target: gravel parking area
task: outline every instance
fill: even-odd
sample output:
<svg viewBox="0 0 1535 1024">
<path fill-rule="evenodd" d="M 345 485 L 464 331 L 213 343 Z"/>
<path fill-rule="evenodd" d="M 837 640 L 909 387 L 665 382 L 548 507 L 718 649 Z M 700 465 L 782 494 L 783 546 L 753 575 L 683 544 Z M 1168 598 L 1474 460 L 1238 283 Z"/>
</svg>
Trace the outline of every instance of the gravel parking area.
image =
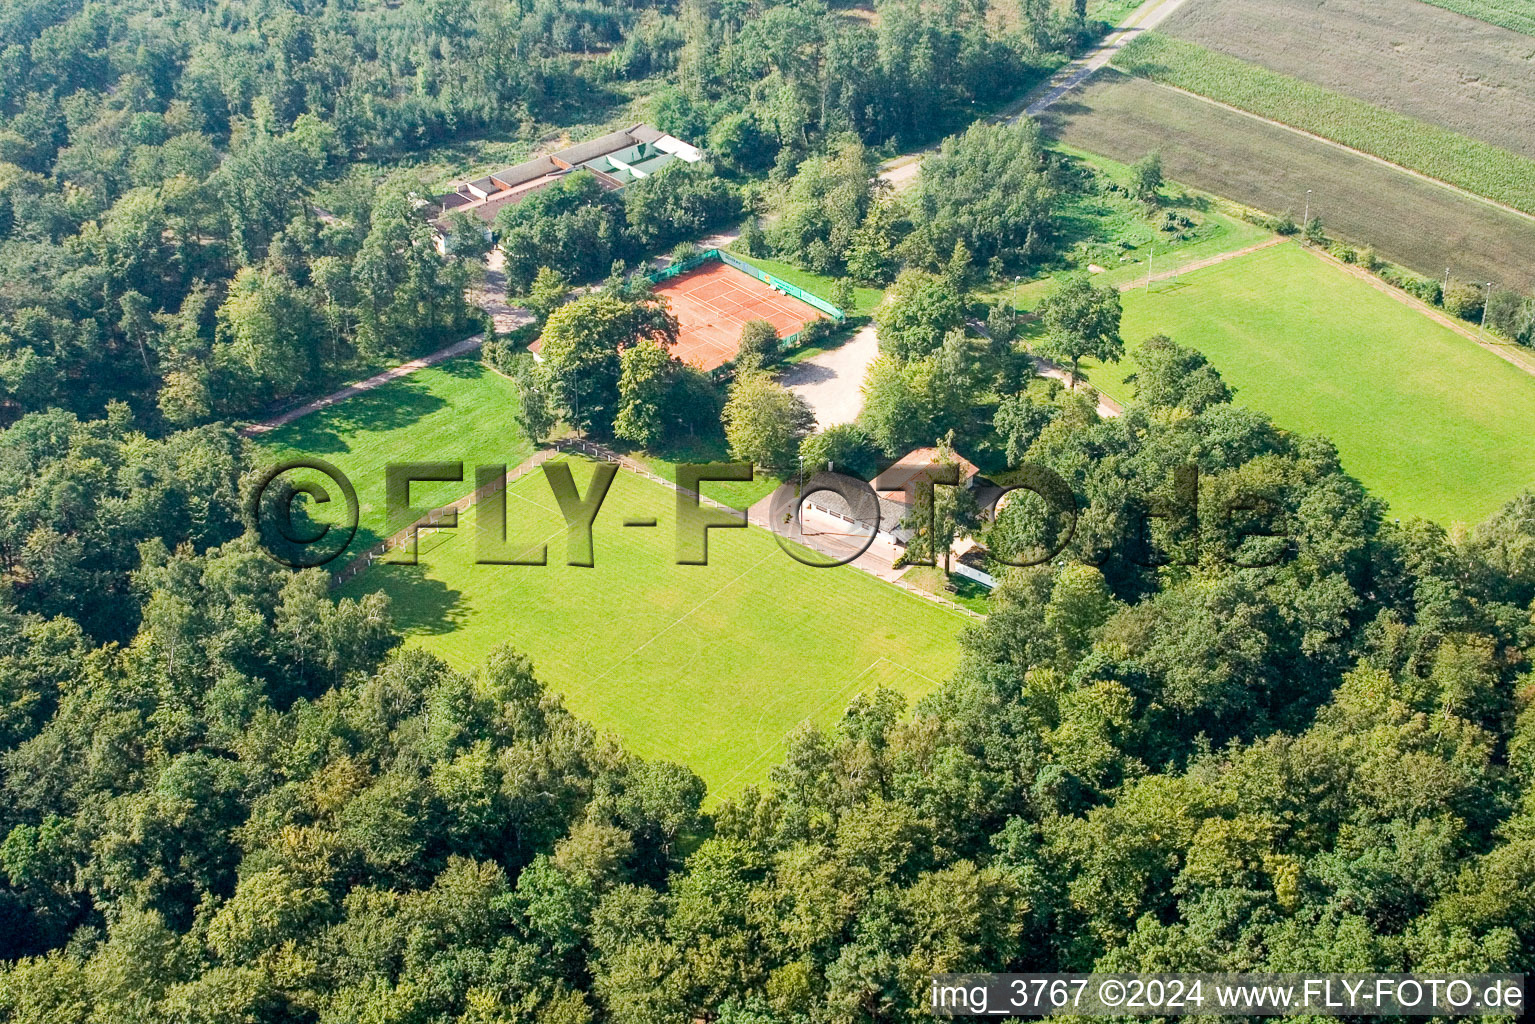
<svg viewBox="0 0 1535 1024">
<path fill-rule="evenodd" d="M 868 367 L 878 354 L 878 344 L 874 326 L 870 325 L 861 329 L 841 346 L 802 362 L 785 367 L 780 375 L 781 383 L 805 400 L 814 412 L 819 429 L 854 421 L 861 410 L 863 380 Z"/>
</svg>

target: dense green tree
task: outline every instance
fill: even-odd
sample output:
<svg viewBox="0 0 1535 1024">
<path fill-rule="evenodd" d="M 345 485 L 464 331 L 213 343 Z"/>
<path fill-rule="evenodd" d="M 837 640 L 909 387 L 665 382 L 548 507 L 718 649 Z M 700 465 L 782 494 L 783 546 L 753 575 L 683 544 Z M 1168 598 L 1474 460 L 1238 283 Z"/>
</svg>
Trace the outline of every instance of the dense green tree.
<svg viewBox="0 0 1535 1024">
<path fill-rule="evenodd" d="M 1015 126 L 993 125 L 980 122 L 945 141 L 937 154 L 924 160 L 911 200 L 912 220 L 919 226 L 906 248 L 932 254 L 935 260 L 946 260 L 960 243 L 974 260 L 986 263 L 995 257 L 1016 265 L 1028 264 L 1047 252 L 1055 203 L 1059 192 L 1034 122 L 1026 120 Z"/>
<path fill-rule="evenodd" d="M 690 164 L 677 161 L 627 187 L 621 192 L 627 233 L 638 252 L 652 252 L 678 241 L 700 238 L 712 228 L 737 218 L 741 211 L 739 200 L 728 185 L 718 177 L 713 167 L 705 164 Z"/>
<path fill-rule="evenodd" d="M 566 301 L 571 289 L 570 282 L 562 275 L 547 267 L 540 267 L 531 282 L 524 304 L 539 324 L 545 323 L 552 312 Z"/>
<path fill-rule="evenodd" d="M 818 273 L 835 273 L 843 267 L 847 251 L 870 206 L 871 163 L 865 149 L 855 140 L 847 140 L 825 157 L 812 157 L 801 164 L 786 189 L 780 208 L 780 215 L 770 232 L 770 240 L 778 252 L 796 259 Z"/>
<path fill-rule="evenodd" d="M 569 175 L 552 185 L 500 210 L 495 223 L 497 243 L 505 255 L 505 272 L 510 290 L 523 293 L 530 287 L 538 270 L 547 267 L 573 280 L 589 280 L 600 277 L 623 251 L 623 208 L 616 194 L 605 190 L 592 173 L 582 172 Z"/>
<path fill-rule="evenodd" d="M 1004 397 L 998 405 L 993 423 L 1009 464 L 1015 466 L 1025 461 L 1028 451 L 1046 427 L 1059 413 L 1059 408 L 1038 394 L 1027 391 Z"/>
<path fill-rule="evenodd" d="M 468 280 L 463 262 L 438 258 L 431 242 L 430 229 L 415 210 L 408 197 L 385 189 L 378 196 L 370 213 L 370 227 L 352 268 L 352 279 L 359 295 L 357 345 L 363 352 L 396 355 L 428 351 L 456 335 L 467 334 L 468 312 L 464 295 Z"/>
<path fill-rule="evenodd" d="M 491 243 L 487 238 L 485 224 L 479 219 L 461 211 L 454 211 L 448 215 L 448 230 L 444 239 L 444 247 L 453 256 L 463 259 L 481 259 L 490 251 Z"/>
<path fill-rule="evenodd" d="M 621 350 L 649 338 L 664 347 L 676 339 L 676 321 L 656 302 L 630 302 L 613 295 L 599 293 L 580 298 L 555 310 L 548 318 L 542 336 L 541 355 L 553 395 L 569 422 L 604 435 L 610 432 L 620 407 Z"/>
<path fill-rule="evenodd" d="M 870 437 L 887 456 L 898 456 L 918 444 L 931 443 L 936 431 L 935 396 L 937 392 L 934 363 L 930 358 L 904 363 L 890 355 L 881 355 L 868 367 L 863 386 L 863 405 L 860 421 Z"/>
<path fill-rule="evenodd" d="M 1157 202 L 1160 190 L 1164 183 L 1162 161 L 1159 152 L 1153 151 L 1131 166 L 1131 191 L 1135 198 L 1152 205 Z"/>
<path fill-rule="evenodd" d="M 1196 414 L 1213 405 L 1229 402 L 1234 393 L 1200 352 L 1178 345 L 1164 335 L 1157 335 L 1147 339 L 1134 352 L 1137 368 L 1133 382 L 1137 399 L 1151 406 L 1161 408 L 1181 408 Z"/>
<path fill-rule="evenodd" d="M 868 479 L 872 477 L 875 460 L 875 453 L 869 437 L 857 424 L 847 423 L 834 425 L 823 430 L 806 436 L 801 443 L 799 453 L 808 473 L 831 471 Z"/>
<path fill-rule="evenodd" d="M 776 328 L 768 320 L 756 319 L 747 322 L 743 325 L 734 362 L 739 369 L 752 369 L 764 367 L 776 362 L 779 356 L 779 338 Z"/>
<path fill-rule="evenodd" d="M 314 369 L 306 342 L 307 334 L 316 328 L 310 311 L 295 288 L 286 279 L 246 268 L 233 281 L 228 296 L 218 310 L 218 331 L 212 355 L 215 367 L 234 393 L 232 404 L 239 408 L 264 391 L 273 398 L 292 396 Z"/>
<path fill-rule="evenodd" d="M 1119 334 L 1121 311 L 1119 295 L 1115 290 L 1097 288 L 1085 274 L 1068 275 L 1039 305 L 1038 314 L 1046 332 L 1041 347 L 1043 354 L 1052 359 L 1069 364 L 1073 386 L 1080 361 L 1084 356 L 1106 362 L 1117 359 L 1123 351 L 1123 342 Z"/>
<path fill-rule="evenodd" d="M 646 339 L 625 349 L 621 356 L 621 372 L 618 385 L 619 405 L 613 428 L 614 435 L 644 447 L 652 446 L 663 437 L 669 422 L 669 405 L 680 365 L 659 343 Z"/>
<path fill-rule="evenodd" d="M 963 323 L 964 315 L 963 303 L 951 282 L 940 276 L 917 270 L 907 270 L 899 276 L 886 301 L 875 314 L 881 351 L 902 359 L 918 358 L 932 353 L 939 348 L 947 332 Z"/>
<path fill-rule="evenodd" d="M 770 469 L 785 470 L 794 465 L 802 440 L 814 425 L 814 415 L 803 400 L 774 381 L 765 371 L 741 372 L 733 383 L 723 412 L 725 431 L 732 457 Z"/>
</svg>

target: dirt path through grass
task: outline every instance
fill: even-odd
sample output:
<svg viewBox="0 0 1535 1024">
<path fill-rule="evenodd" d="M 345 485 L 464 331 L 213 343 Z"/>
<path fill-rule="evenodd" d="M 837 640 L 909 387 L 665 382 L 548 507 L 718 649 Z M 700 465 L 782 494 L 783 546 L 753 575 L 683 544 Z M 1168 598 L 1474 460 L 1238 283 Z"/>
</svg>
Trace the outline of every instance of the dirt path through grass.
<svg viewBox="0 0 1535 1024">
<path fill-rule="evenodd" d="M 355 396 L 375 389 L 399 378 L 475 350 L 483 344 L 484 335 L 477 334 L 425 356 L 398 365 L 366 379 L 262 421 L 248 425 L 240 429 L 241 436 L 250 437 L 269 432 L 309 414 Z"/>
<path fill-rule="evenodd" d="M 1153 283 L 1174 278 L 1181 275 L 1213 266 L 1283 243 L 1286 239 L 1278 235 L 1260 242 L 1240 249 L 1218 254 L 1169 269 L 1165 271 L 1152 273 L 1149 277 L 1123 283 L 1118 286 L 1119 291 L 1126 292 L 1145 285 L 1148 281 Z"/>
<path fill-rule="evenodd" d="M 266 433 L 309 414 L 384 385 L 399 378 L 476 350 L 484 343 L 484 334 L 477 334 L 424 356 L 411 360 L 277 415 L 241 428 L 240 436 L 251 437 Z M 532 316 L 527 310 L 512 306 L 507 301 L 504 255 L 497 249 L 493 249 L 487 261 L 487 272 L 484 281 L 469 290 L 469 300 L 490 314 L 496 333 L 506 333 L 532 320 Z"/>
<path fill-rule="evenodd" d="M 1041 87 L 1049 91 L 1033 101 L 1027 95 L 1014 106 L 1005 110 L 993 119 L 1015 124 L 1025 116 L 1035 116 L 1089 79 L 1099 70 L 1108 64 L 1121 49 L 1140 33 L 1152 29 L 1174 13 L 1187 0 L 1147 0 L 1097 46 L 1081 57 L 1070 62 Z M 923 157 L 938 152 L 935 147 L 891 159 L 882 165 L 877 176 L 898 191 L 910 186 L 916 180 Z"/>
<path fill-rule="evenodd" d="M 1181 7 L 1187 0 L 1149 0 L 1132 14 L 1130 18 L 1096 48 L 1068 65 L 1051 80 L 1044 95 L 1029 103 L 1024 110 L 1010 119 L 1010 123 L 1015 123 L 1024 116 L 1036 116 L 1086 81 L 1107 64 L 1134 38 L 1155 28 Z"/>
</svg>

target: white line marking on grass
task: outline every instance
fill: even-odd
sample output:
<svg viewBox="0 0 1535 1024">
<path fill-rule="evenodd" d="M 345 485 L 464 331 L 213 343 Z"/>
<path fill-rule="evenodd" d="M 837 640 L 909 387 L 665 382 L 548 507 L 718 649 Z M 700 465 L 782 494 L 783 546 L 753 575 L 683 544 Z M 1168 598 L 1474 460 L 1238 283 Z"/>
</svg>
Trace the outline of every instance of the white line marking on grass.
<svg viewBox="0 0 1535 1024">
<path fill-rule="evenodd" d="M 774 550 L 735 577 L 728 581 L 669 624 L 656 632 L 644 643 L 632 650 L 600 675 L 591 680 L 587 685 L 592 687 L 652 644 L 663 635 L 682 623 L 720 594 L 741 580 L 778 553 Z"/>
<path fill-rule="evenodd" d="M 719 786 L 723 790 L 773 752 L 796 729 L 806 721 L 811 721 L 816 717 L 832 702 L 846 695 L 848 691 L 857 686 L 864 677 L 882 662 L 888 664 L 895 668 L 912 673 L 937 684 L 928 677 L 907 667 L 892 661 L 887 657 L 879 656 L 848 683 L 834 692 L 823 702 L 797 721 L 780 735 L 776 741 L 768 743 L 757 756 Z"/>
<path fill-rule="evenodd" d="M 556 505 L 545 505 L 511 489 L 507 489 L 506 493 L 524 502 L 544 511 L 552 513 L 556 516 L 561 517 L 563 522 L 563 517 Z"/>
</svg>

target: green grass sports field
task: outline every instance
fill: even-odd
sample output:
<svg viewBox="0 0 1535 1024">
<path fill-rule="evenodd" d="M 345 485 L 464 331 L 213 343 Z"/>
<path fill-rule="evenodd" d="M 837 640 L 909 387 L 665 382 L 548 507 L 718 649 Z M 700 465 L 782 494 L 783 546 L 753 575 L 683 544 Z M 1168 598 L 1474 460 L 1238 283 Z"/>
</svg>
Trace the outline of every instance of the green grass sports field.
<svg viewBox="0 0 1535 1024">
<path fill-rule="evenodd" d="M 958 662 L 957 635 L 973 620 L 848 567 L 821 569 L 804 566 L 782 551 L 769 533 L 758 528 L 710 530 L 707 566 L 676 565 L 675 491 L 626 471 L 619 473 L 595 522 L 592 569 L 565 565 L 565 528 L 541 470 L 514 481 L 507 498 L 508 548 L 521 553 L 548 544 L 547 566 L 475 565 L 475 509 L 461 517 L 459 530 L 422 539 L 418 566 L 377 565 L 341 589 L 346 597 L 381 589 L 392 597 L 395 617 L 411 639 L 463 670 L 478 666 L 493 647 L 509 641 L 533 659 L 538 676 L 581 717 L 620 736 L 628 750 L 684 763 L 702 775 L 716 799 L 766 779 L 769 766 L 782 759 L 786 735 L 804 720 L 833 723 L 854 695 L 884 684 L 914 698 L 951 674 Z M 583 496 L 593 468 L 583 460 L 570 460 Z M 655 518 L 656 527 L 624 526 L 626 518 Z"/>
<path fill-rule="evenodd" d="M 1157 332 L 1202 351 L 1238 391 L 1237 402 L 1266 412 L 1285 429 L 1326 435 L 1338 446 L 1345 468 L 1390 504 L 1395 516 L 1420 515 L 1444 522 L 1479 522 L 1522 489 L 1535 487 L 1535 447 L 1530 444 L 1530 425 L 1535 422 L 1535 378 L 1293 242 L 1254 253 L 1125 295 L 1122 334 L 1130 348 Z M 1129 360 L 1087 370 L 1093 382 L 1112 397 L 1128 398 L 1133 391 L 1124 379 L 1135 371 Z"/>
<path fill-rule="evenodd" d="M 411 486 L 412 504 L 437 506 L 447 504 L 474 489 L 475 464 L 518 464 L 533 452 L 517 422 L 518 398 L 513 384 L 470 356 L 425 369 L 306 416 L 259 438 L 269 465 L 290 456 L 314 456 L 333 463 L 349 477 L 358 493 L 360 520 L 357 536 L 349 548 L 350 555 L 359 554 L 393 530 L 385 521 L 384 481 L 386 465 L 392 462 L 464 461 L 465 483 L 422 483 Z M 322 521 L 332 519 L 322 508 L 315 517 Z M 338 570 L 347 562 L 344 557 L 331 565 Z"/>
</svg>

